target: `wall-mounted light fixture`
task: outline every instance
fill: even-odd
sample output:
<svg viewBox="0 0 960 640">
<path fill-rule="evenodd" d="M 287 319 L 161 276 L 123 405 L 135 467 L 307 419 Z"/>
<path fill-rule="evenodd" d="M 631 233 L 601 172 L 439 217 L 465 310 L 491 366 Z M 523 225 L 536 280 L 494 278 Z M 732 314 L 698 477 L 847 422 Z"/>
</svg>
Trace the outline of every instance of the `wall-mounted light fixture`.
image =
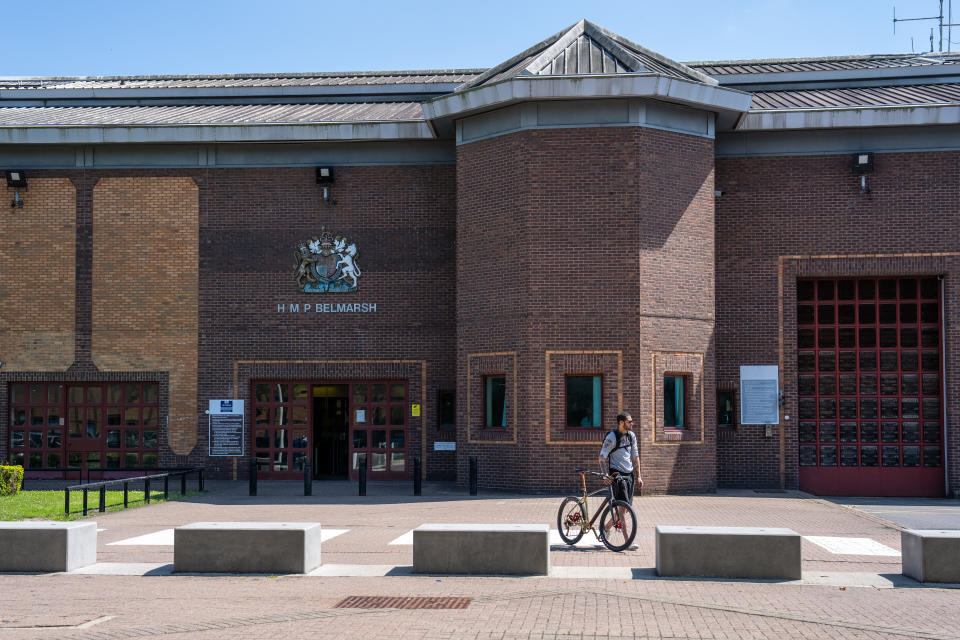
<svg viewBox="0 0 960 640">
<path fill-rule="evenodd" d="M 19 194 L 19 190 L 27 190 L 27 184 L 25 175 L 22 170 L 6 170 L 5 175 L 8 189 L 14 189 L 14 197 L 11 203 L 11 208 L 22 208 L 24 203 Z"/>
<path fill-rule="evenodd" d="M 329 184 L 331 186 L 334 182 L 334 172 L 333 167 L 326 166 L 316 167 L 316 183 L 323 185 L 322 190 L 322 194 L 323 200 L 329 204 L 336 204 L 336 199 L 331 196 Z"/>
<path fill-rule="evenodd" d="M 867 185 L 866 174 L 874 172 L 874 153 L 867 152 L 854 154 L 852 160 L 852 169 L 854 173 L 860 175 L 860 190 L 861 194 L 871 193 L 871 189 Z"/>
</svg>

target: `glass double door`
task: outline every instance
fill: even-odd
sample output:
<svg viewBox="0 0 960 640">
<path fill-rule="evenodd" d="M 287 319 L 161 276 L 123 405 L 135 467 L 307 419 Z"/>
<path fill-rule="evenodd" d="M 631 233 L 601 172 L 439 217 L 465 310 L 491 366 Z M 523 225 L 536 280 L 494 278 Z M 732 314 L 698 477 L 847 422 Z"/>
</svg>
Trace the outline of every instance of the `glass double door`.
<svg viewBox="0 0 960 640">
<path fill-rule="evenodd" d="M 308 456 L 314 477 L 319 479 L 358 478 L 361 461 L 366 461 L 367 480 L 401 480 L 409 477 L 408 432 L 407 422 L 408 402 L 406 381 L 346 382 L 319 383 L 274 381 L 257 381 L 253 383 L 252 421 L 253 451 L 262 478 L 291 479 L 302 477 Z"/>
<path fill-rule="evenodd" d="M 407 448 L 408 437 L 407 422 L 407 385 L 403 382 L 352 383 L 349 421 L 350 437 L 350 479 L 359 478 L 360 461 L 366 460 L 367 480 L 399 480 L 408 478 L 409 458 Z"/>
</svg>

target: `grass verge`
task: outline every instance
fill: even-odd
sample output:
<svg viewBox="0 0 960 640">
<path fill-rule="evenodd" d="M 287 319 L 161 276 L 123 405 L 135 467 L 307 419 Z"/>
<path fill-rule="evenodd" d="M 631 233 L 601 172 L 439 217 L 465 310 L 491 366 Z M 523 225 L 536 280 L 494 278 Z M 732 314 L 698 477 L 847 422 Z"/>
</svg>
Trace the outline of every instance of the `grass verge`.
<svg viewBox="0 0 960 640">
<path fill-rule="evenodd" d="M 70 515 L 64 513 L 64 491 L 32 491 L 28 490 L 9 496 L 0 496 L 0 521 L 14 521 L 38 518 L 54 520 L 71 520 L 82 519 L 83 500 L 81 491 L 72 491 L 70 495 Z M 110 512 L 123 510 L 123 491 L 106 491 L 106 511 Z M 129 509 L 146 505 L 145 492 L 130 490 L 128 494 Z M 99 491 L 89 491 L 88 496 L 88 517 L 96 516 L 99 512 Z M 151 504 L 164 502 L 163 492 L 150 490 Z M 180 491 L 170 491 L 168 501 L 181 499 Z M 199 495 L 198 491 L 188 492 L 183 498 Z"/>
</svg>

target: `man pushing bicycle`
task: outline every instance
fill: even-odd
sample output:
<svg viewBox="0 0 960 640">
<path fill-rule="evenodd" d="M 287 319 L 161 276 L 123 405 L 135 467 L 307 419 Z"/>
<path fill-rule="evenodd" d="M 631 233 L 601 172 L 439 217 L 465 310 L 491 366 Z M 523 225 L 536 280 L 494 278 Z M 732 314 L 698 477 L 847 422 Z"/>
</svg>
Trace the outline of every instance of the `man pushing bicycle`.
<svg viewBox="0 0 960 640">
<path fill-rule="evenodd" d="M 642 489 L 643 483 L 640 473 L 639 454 L 639 449 L 636 436 L 633 430 L 634 421 L 630 413 L 620 413 L 617 417 L 617 429 L 609 432 L 603 440 L 600 453 L 600 471 L 612 477 L 603 481 L 608 484 L 616 480 L 614 488 L 615 498 L 631 504 L 635 484 L 638 489 Z M 636 470 L 636 477 L 634 480 L 634 470 Z"/>
</svg>

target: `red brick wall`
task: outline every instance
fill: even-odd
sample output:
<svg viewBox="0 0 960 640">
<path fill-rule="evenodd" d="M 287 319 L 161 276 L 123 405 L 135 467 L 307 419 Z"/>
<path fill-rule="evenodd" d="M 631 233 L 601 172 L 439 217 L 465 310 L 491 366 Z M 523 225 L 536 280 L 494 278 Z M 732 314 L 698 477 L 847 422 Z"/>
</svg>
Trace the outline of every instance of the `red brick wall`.
<svg viewBox="0 0 960 640">
<path fill-rule="evenodd" d="M 337 204 L 324 203 L 313 167 L 297 168 L 217 170 L 204 173 L 200 222 L 200 398 L 234 397 L 234 362 L 238 360 L 238 397 L 249 400 L 251 378 L 317 381 L 356 379 L 406 379 L 410 385 L 410 402 L 423 404 L 424 414 L 420 419 L 408 417 L 410 455 L 421 455 L 421 429 L 425 429 L 427 454 L 424 464 L 429 478 L 453 477 L 455 453 L 433 451 L 433 441 L 450 439 L 438 430 L 437 390 L 455 386 L 454 276 L 455 236 L 454 168 L 450 166 L 379 166 L 375 167 L 338 167 L 330 191 Z M 299 294 L 293 276 L 295 246 L 321 233 L 321 226 L 357 245 L 356 261 L 361 271 L 357 293 Z M 320 302 L 377 303 L 375 313 L 277 313 L 277 306 Z M 425 364 L 426 388 L 420 382 Z"/>
<path fill-rule="evenodd" d="M 244 471 L 246 461 L 206 457 L 206 404 L 209 399 L 234 397 L 234 387 L 249 404 L 251 379 L 326 381 L 357 379 L 409 381 L 410 402 L 422 404 L 423 416 L 409 419 L 411 456 L 427 451 L 424 463 L 428 478 L 452 478 L 455 472 L 455 452 L 433 452 L 434 440 L 452 440 L 450 430 L 439 430 L 437 412 L 438 390 L 455 388 L 455 168 L 449 165 L 407 166 L 338 167 L 331 191 L 337 204 L 324 203 L 313 167 L 256 169 L 67 171 L 32 172 L 39 185 L 47 177 L 69 177 L 77 186 L 76 197 L 71 191 L 63 228 L 73 225 L 72 208 L 76 201 L 77 232 L 63 242 L 77 238 L 77 267 L 72 254 L 63 258 L 68 274 L 48 269 L 45 277 L 72 283 L 76 269 L 77 309 L 67 308 L 63 326 L 76 327 L 77 356 L 69 374 L 39 373 L 48 367 L 41 361 L 23 363 L 22 373 L 0 371 L 0 415 L 7 416 L 6 382 L 15 380 L 153 380 L 161 383 L 161 423 L 165 425 L 169 409 L 186 401 L 171 381 L 168 393 L 168 372 L 158 364 L 155 373 L 141 373 L 143 366 L 113 362 L 108 373 L 94 367 L 90 345 L 96 317 L 102 319 L 104 303 L 112 306 L 110 318 L 120 328 L 154 308 L 161 322 L 170 305 L 158 310 L 148 291 L 105 288 L 103 267 L 132 270 L 127 277 L 170 278 L 171 261 L 165 256 L 106 265 L 103 243 L 117 240 L 103 225 L 110 224 L 109 212 L 95 209 L 113 205 L 93 196 L 100 180 L 129 179 L 148 209 L 171 194 L 156 193 L 157 178 L 186 178 L 197 186 L 193 223 L 199 222 L 199 290 L 192 294 L 197 313 L 196 391 L 189 396 L 191 419 L 197 426 L 197 444 L 187 455 L 174 455 L 165 436 L 161 440 L 161 465 L 207 464 L 225 475 Z M 298 294 L 293 275 L 295 245 L 320 233 L 321 225 L 357 244 L 361 276 L 356 294 Z M 277 304 L 329 302 L 376 302 L 376 314 L 277 313 Z M 139 217 L 145 239 L 157 235 L 148 218 Z M 181 299 L 175 313 L 190 315 Z M 135 193 L 128 206 L 140 203 Z"/>
<path fill-rule="evenodd" d="M 960 329 L 949 319 L 960 317 L 960 255 L 960 228 L 956 198 L 960 185 L 960 152 L 875 154 L 875 172 L 866 176 L 870 193 L 861 193 L 859 176 L 852 174 L 849 155 L 717 159 L 717 187 L 726 193 L 717 201 L 716 228 L 717 262 L 717 380 L 735 385 L 741 364 L 781 364 L 786 403 L 782 415 L 796 415 L 796 279 L 804 276 L 944 275 L 948 351 L 944 360 L 948 387 L 946 409 L 949 420 L 947 438 L 952 490 L 958 489 L 960 386 L 956 362 L 960 361 Z M 718 485 L 725 486 L 797 488 L 798 477 L 795 421 L 791 420 L 783 431 L 766 438 L 762 426 L 741 425 L 718 441 Z M 783 319 L 777 287 L 782 275 Z"/>
<path fill-rule="evenodd" d="M 646 485 L 651 492 L 709 490 L 714 486 L 713 429 L 706 430 L 698 410 L 687 432 L 667 435 L 651 416 L 661 420 L 662 382 L 652 386 L 655 358 L 679 357 L 686 367 L 691 353 L 698 370 L 688 372 L 707 388 L 713 387 L 713 143 L 709 139 L 650 129 L 623 127 L 526 131 L 467 144 L 458 148 L 457 254 L 458 406 L 458 481 L 467 482 L 469 456 L 478 456 L 480 486 L 556 491 L 574 486 L 574 466 L 597 466 L 599 442 L 621 408 L 636 418 Z M 604 376 L 603 428 L 590 434 L 564 429 L 563 375 L 578 374 Z M 482 428 L 482 412 L 473 411 L 468 421 L 467 405 L 482 402 L 482 374 L 505 373 L 508 380 L 508 419 L 518 418 L 502 432 Z M 709 394 L 699 408 L 712 415 L 714 400 Z M 516 393 L 511 389 L 511 365 L 516 367 Z"/>
</svg>

